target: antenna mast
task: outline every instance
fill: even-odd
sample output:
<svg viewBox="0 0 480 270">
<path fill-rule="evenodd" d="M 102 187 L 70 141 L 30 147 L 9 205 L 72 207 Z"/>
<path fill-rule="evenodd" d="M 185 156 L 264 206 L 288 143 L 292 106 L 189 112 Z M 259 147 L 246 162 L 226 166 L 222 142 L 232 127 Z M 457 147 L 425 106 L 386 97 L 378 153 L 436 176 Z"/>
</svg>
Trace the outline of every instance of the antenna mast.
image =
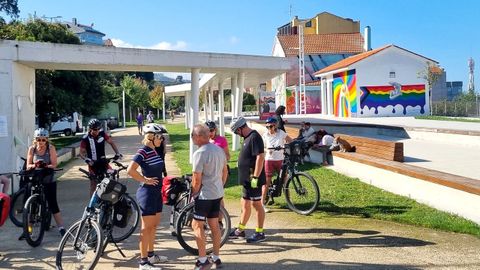
<svg viewBox="0 0 480 270">
<path fill-rule="evenodd" d="M 469 71 L 469 80 L 468 89 L 469 93 L 475 93 L 474 78 L 474 66 L 475 64 L 473 59 L 471 58 L 470 57 L 468 61 Z"/>
</svg>

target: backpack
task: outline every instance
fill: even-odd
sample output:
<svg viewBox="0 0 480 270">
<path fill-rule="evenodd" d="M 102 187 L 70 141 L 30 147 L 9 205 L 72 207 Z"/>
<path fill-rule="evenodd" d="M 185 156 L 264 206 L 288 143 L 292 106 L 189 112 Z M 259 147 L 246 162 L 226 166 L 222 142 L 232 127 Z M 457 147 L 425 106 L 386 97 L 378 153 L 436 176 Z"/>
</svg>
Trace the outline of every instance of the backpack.
<svg viewBox="0 0 480 270">
<path fill-rule="evenodd" d="M 8 217 L 9 216 L 10 202 L 10 197 L 8 194 L 2 193 L 0 191 L 0 226 L 2 226 Z"/>
<path fill-rule="evenodd" d="M 181 181 L 180 178 L 171 176 L 167 176 L 163 178 L 162 193 L 162 199 L 164 204 L 167 205 L 174 205 L 178 198 L 181 193 L 187 190 L 187 188 L 186 184 Z"/>
<path fill-rule="evenodd" d="M 114 206 L 113 213 L 113 225 L 120 228 L 125 228 L 127 225 L 129 220 L 132 215 L 131 202 L 127 201 L 126 197 L 122 197 Z"/>
</svg>

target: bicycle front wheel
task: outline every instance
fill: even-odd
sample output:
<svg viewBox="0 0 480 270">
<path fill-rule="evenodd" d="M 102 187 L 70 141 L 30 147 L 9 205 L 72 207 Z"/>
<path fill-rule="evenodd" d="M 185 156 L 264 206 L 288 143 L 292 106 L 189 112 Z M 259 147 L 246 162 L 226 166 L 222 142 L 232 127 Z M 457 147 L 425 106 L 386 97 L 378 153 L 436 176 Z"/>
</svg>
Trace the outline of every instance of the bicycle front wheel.
<svg viewBox="0 0 480 270">
<path fill-rule="evenodd" d="M 25 198 L 25 188 L 22 188 L 16 192 L 13 196 L 11 202 L 11 206 L 9 212 L 9 216 L 13 224 L 17 226 L 18 227 L 22 227 L 23 225 L 22 218 L 23 220 L 23 209 L 25 202 L 27 198 Z"/>
<path fill-rule="evenodd" d="M 133 198 L 126 194 L 123 197 L 130 209 L 127 219 L 126 225 L 121 227 L 114 225 L 112 229 L 112 235 L 113 241 L 117 243 L 126 239 L 131 236 L 136 229 L 139 223 L 140 217 L 140 210 L 138 205 Z M 116 211 L 113 211 L 114 216 Z"/>
<path fill-rule="evenodd" d="M 194 207 L 194 203 L 192 202 L 182 209 L 179 215 L 176 223 L 176 227 L 177 239 L 181 246 L 188 252 L 194 255 L 198 255 L 198 250 L 195 238 L 194 229 L 193 231 L 192 226 Z M 224 207 L 220 207 L 220 214 L 221 220 L 219 219 L 220 232 L 221 234 L 220 246 L 224 245 L 228 239 L 228 236 L 231 229 L 231 222 L 230 217 L 228 213 Z M 213 243 L 211 231 L 207 221 L 204 225 L 204 230 L 206 241 L 206 253 L 209 254 L 213 251 Z"/>
<path fill-rule="evenodd" d="M 58 270 L 75 269 L 88 269 L 86 270 L 94 269 L 101 255 L 100 248 L 101 250 L 103 235 L 96 221 L 89 218 L 84 219 L 86 220 L 79 220 L 70 227 L 60 242 L 56 256 L 56 266 Z"/>
<path fill-rule="evenodd" d="M 313 212 L 317 207 L 319 203 L 320 199 L 320 193 L 319 188 L 314 178 L 310 175 L 306 173 L 302 172 L 298 172 L 290 177 L 286 183 L 284 192 L 286 201 L 289 208 L 293 211 L 299 214 L 307 215 Z"/>
<path fill-rule="evenodd" d="M 23 210 L 23 228 L 25 239 L 30 246 L 35 247 L 41 244 L 44 235 L 45 227 L 45 221 L 43 220 L 46 214 L 45 203 L 42 203 L 40 197 L 37 195 L 35 195 L 30 197 L 27 201 Z"/>
</svg>

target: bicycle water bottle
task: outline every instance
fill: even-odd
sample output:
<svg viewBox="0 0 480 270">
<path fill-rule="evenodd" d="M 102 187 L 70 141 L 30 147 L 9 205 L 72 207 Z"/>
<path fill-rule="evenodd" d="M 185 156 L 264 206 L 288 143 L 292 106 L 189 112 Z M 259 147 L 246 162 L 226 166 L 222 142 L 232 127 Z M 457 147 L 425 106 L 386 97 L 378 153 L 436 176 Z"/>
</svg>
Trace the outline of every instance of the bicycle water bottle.
<svg viewBox="0 0 480 270">
<path fill-rule="evenodd" d="M 92 196 L 88 205 L 88 208 L 92 209 L 96 207 L 97 206 L 99 201 L 100 201 L 100 198 L 96 193 L 95 191 L 94 194 Z"/>
</svg>

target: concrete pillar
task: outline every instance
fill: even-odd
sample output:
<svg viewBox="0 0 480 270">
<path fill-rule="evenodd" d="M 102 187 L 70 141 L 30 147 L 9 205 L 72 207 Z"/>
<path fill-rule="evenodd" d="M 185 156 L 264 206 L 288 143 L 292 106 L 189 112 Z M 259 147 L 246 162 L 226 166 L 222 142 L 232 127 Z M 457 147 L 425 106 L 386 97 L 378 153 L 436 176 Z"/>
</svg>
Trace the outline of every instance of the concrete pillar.
<svg viewBox="0 0 480 270">
<path fill-rule="evenodd" d="M 211 86 L 208 87 L 209 105 L 210 116 L 209 120 L 215 121 L 214 110 L 214 103 L 213 94 L 213 90 Z"/>
<path fill-rule="evenodd" d="M 204 104 L 203 102 L 204 118 L 206 122 L 208 120 L 208 116 L 207 112 L 208 110 L 207 106 L 208 98 L 207 89 L 205 88 L 204 87 L 201 91 L 203 92 L 203 96 Z"/>
<path fill-rule="evenodd" d="M 219 129 L 218 129 L 221 136 L 225 136 L 225 132 L 224 127 L 225 123 L 224 118 L 224 97 L 223 80 L 221 79 L 219 79 L 218 86 L 218 98 L 219 102 L 218 106 L 219 118 Z"/>
<path fill-rule="evenodd" d="M 199 77 L 200 69 L 198 68 L 192 68 L 191 75 L 191 101 L 192 111 L 190 129 L 190 134 L 193 129 L 193 126 L 199 123 L 199 91 L 200 93 L 199 86 Z M 190 136 L 190 163 L 192 163 L 193 155 L 194 151 L 198 148 L 193 144 L 193 142 Z"/>
<path fill-rule="evenodd" d="M 166 120 L 165 104 L 165 97 L 166 99 L 165 92 L 165 88 L 162 89 L 164 89 L 162 94 L 163 100 L 162 105 L 162 109 L 163 115 L 162 113 L 164 123 Z M 125 116 L 125 109 L 123 109 L 124 114 Z M 123 117 L 124 121 L 125 123 L 125 117 Z M 124 127 L 125 129 L 125 126 Z"/>
<path fill-rule="evenodd" d="M 31 144 L 35 127 L 35 69 L 7 60 L 0 60 L 0 83 L 1 87 L 0 110 L 0 149 L 2 149 L 2 162 L 0 162 L 0 173 L 9 172 L 18 172 L 23 162 L 19 157 L 26 157 L 28 146 Z M 18 181 L 15 181 L 14 191 L 18 188 Z"/>
<path fill-rule="evenodd" d="M 240 116 L 242 115 L 243 101 L 243 94 L 245 90 L 245 74 L 244 72 L 240 72 L 238 75 L 237 80 L 238 87 L 237 107 L 237 115 Z"/>
<path fill-rule="evenodd" d="M 237 76 L 235 73 L 235 75 L 231 77 L 231 94 L 232 108 L 231 112 L 232 114 L 232 119 L 238 117 L 237 110 L 236 108 L 237 104 L 236 100 L 238 95 L 237 90 Z M 236 151 L 239 147 L 239 141 L 240 139 L 238 135 L 232 134 L 232 151 Z"/>
<path fill-rule="evenodd" d="M 326 87 L 324 78 L 321 78 L 320 89 L 320 93 L 321 109 L 321 113 L 322 115 L 326 115 L 326 91 L 325 87 Z"/>
<path fill-rule="evenodd" d="M 191 103 L 191 95 L 189 91 L 185 92 L 185 128 L 188 129 L 190 128 L 191 110 L 192 110 Z"/>
<path fill-rule="evenodd" d="M 331 116 L 333 113 L 333 100 L 332 85 L 332 81 L 331 79 L 327 79 L 326 81 L 327 97 L 327 114 Z"/>
</svg>

